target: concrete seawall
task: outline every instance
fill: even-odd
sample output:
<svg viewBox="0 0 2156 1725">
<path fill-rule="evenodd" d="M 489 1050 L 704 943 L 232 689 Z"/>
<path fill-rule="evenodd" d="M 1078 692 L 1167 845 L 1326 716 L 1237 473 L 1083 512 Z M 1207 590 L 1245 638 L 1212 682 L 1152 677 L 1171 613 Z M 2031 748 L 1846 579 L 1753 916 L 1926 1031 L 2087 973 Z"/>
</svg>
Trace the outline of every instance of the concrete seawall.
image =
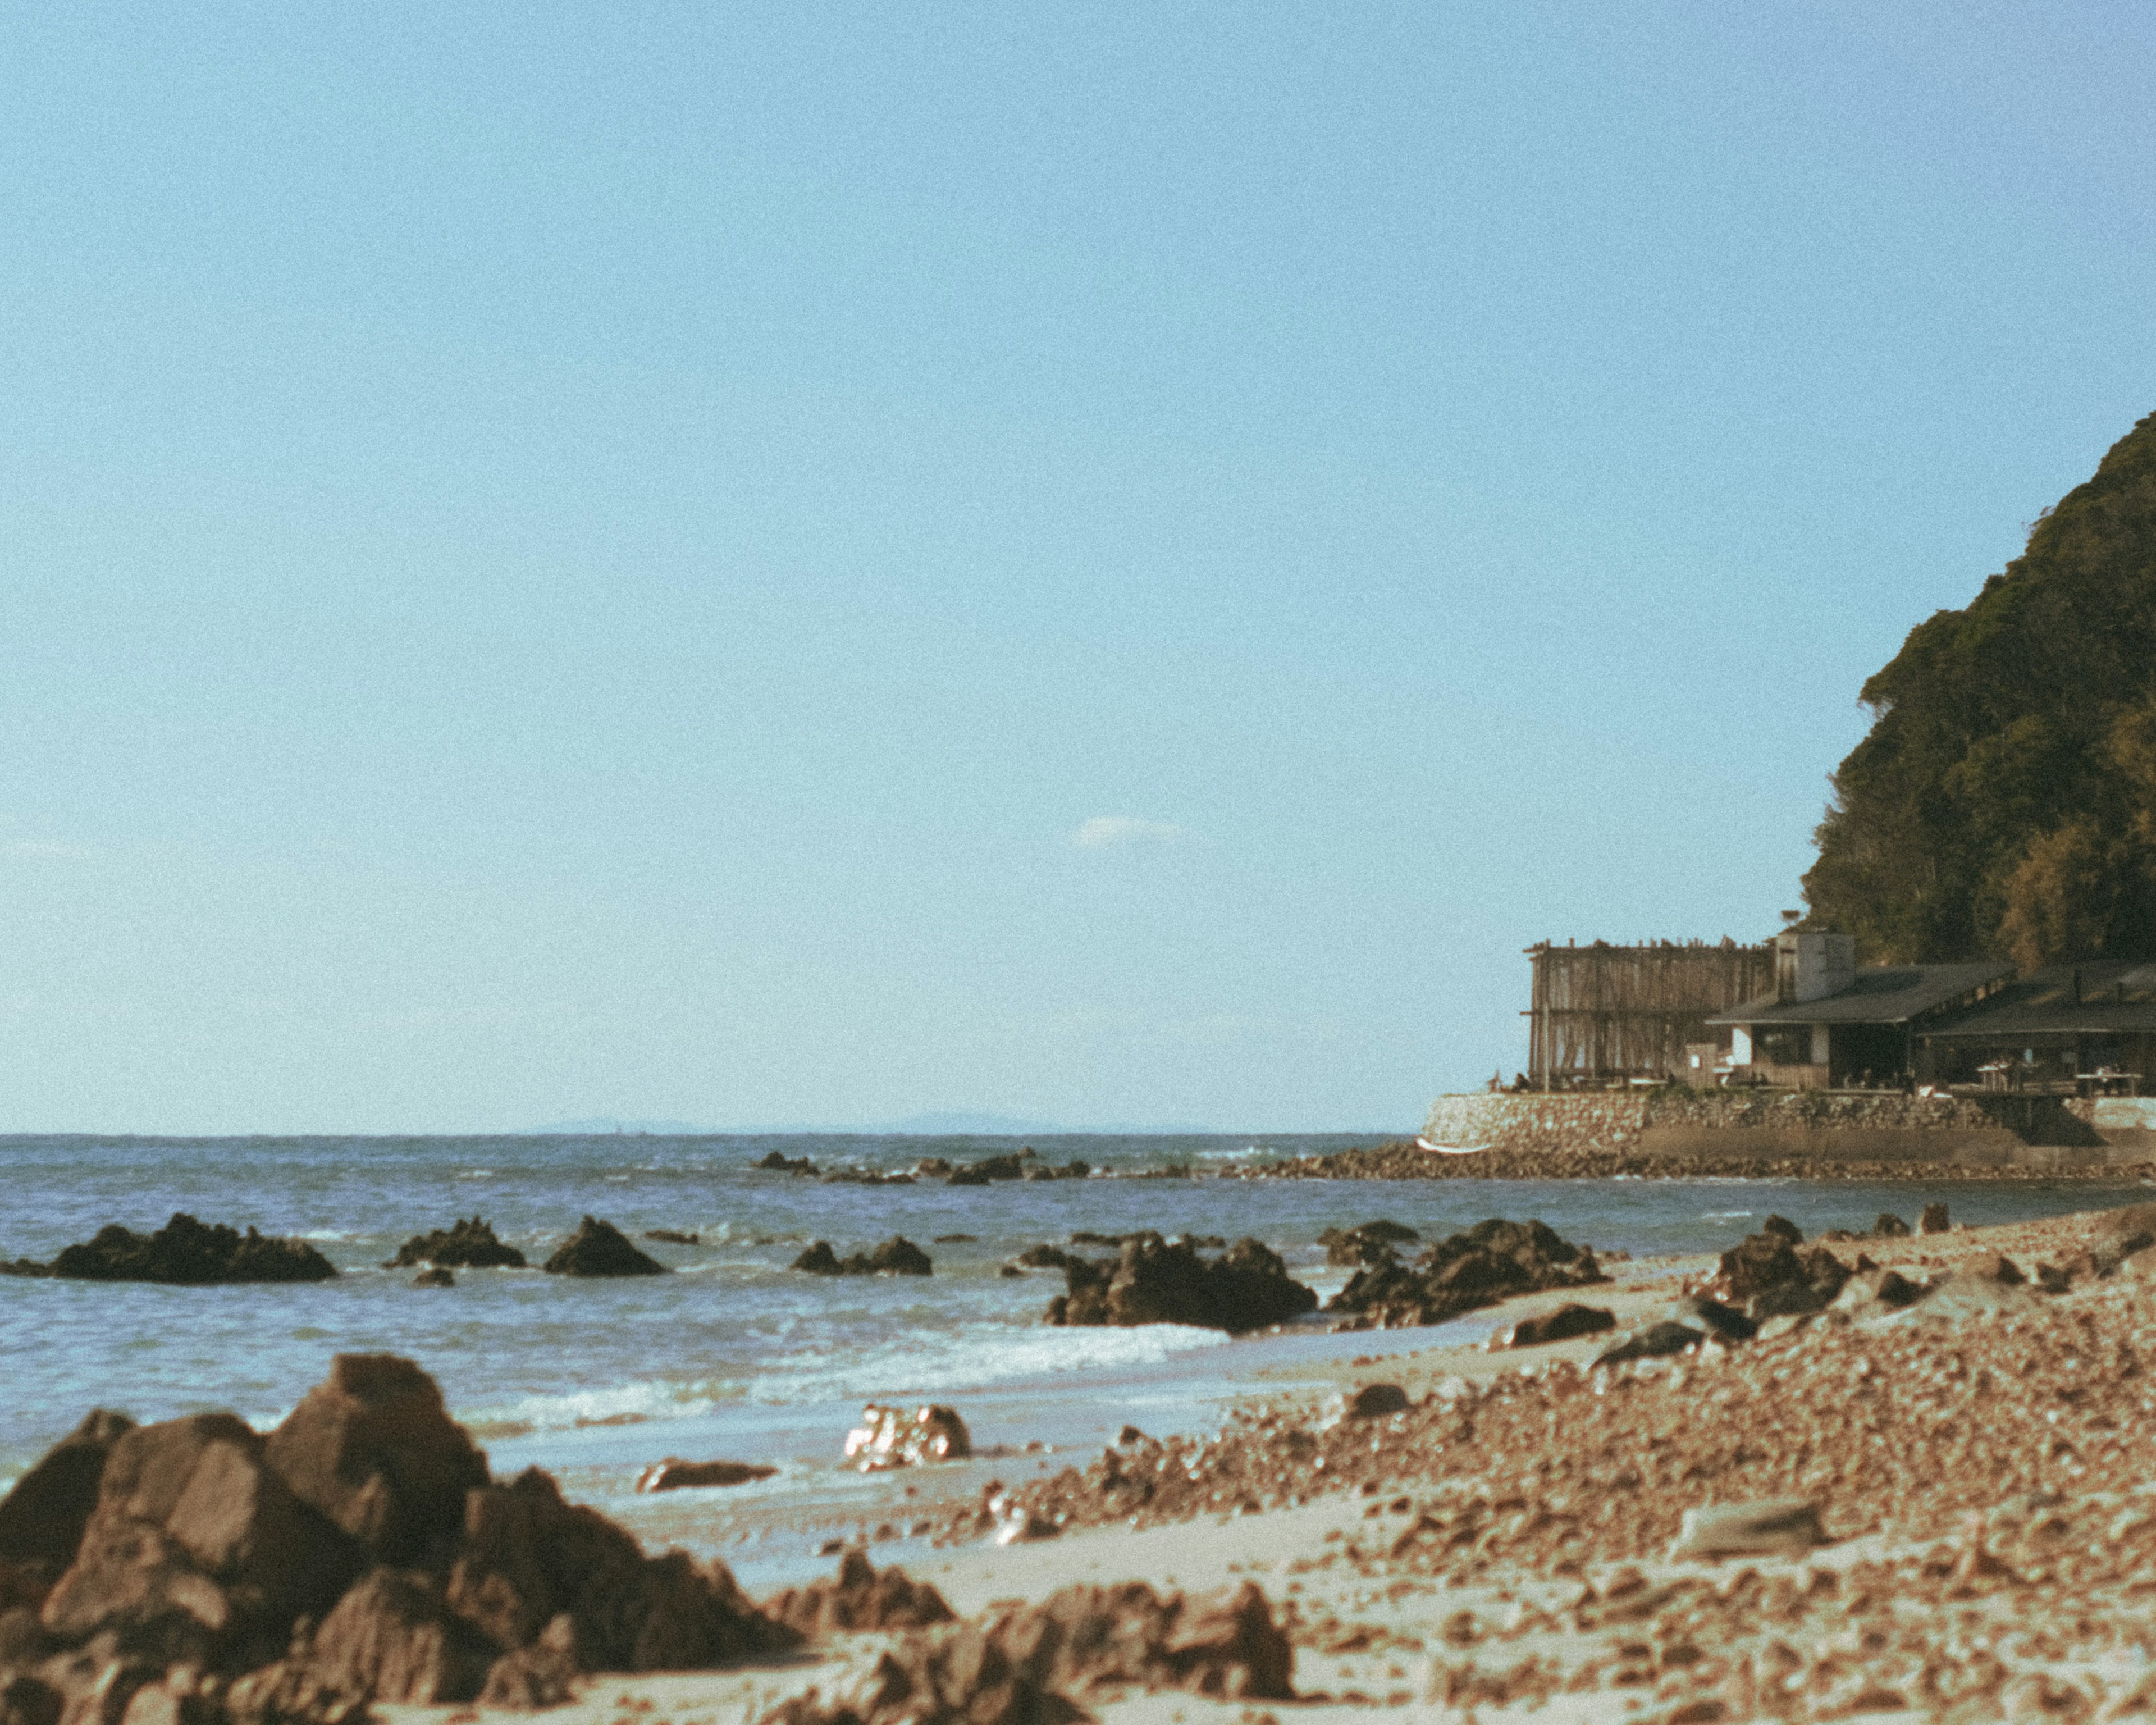
<svg viewBox="0 0 2156 1725">
<path fill-rule="evenodd" d="M 1472 1094 L 1440 1097 L 1421 1135 L 1429 1144 L 1494 1151 L 1503 1161 L 1545 1160 L 1553 1167 L 1615 1160 L 1688 1163 L 1710 1173 L 1719 1164 L 1753 1168 L 1763 1160 L 1830 1166 L 1851 1163 L 2066 1171 L 2156 1163 L 2156 1098 L 2089 1100 L 2012 1095 L 1925 1097 L 1889 1093 L 1801 1092 L 1693 1094 L 1675 1091 L 1643 1094 Z"/>
</svg>

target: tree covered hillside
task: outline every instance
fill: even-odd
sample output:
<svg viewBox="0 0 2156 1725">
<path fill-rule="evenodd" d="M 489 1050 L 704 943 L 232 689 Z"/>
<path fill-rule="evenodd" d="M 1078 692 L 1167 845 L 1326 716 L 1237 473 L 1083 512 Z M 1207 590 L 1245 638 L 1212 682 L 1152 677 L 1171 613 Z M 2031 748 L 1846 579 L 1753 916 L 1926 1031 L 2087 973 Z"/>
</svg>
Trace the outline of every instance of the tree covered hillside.
<svg viewBox="0 0 2156 1725">
<path fill-rule="evenodd" d="M 1817 834 L 1820 859 L 1804 880 L 1811 925 L 1851 932 L 1866 963 L 2005 956 L 2024 967 L 2077 957 L 2156 956 L 2156 413 L 2110 449 L 2092 479 L 2071 491 L 2035 526 L 2024 553 L 1961 611 L 1942 611 L 1912 631 L 1897 656 L 1864 685 L 1861 700 L 1876 715 L 1871 731 L 1833 775 L 1834 800 Z"/>
</svg>

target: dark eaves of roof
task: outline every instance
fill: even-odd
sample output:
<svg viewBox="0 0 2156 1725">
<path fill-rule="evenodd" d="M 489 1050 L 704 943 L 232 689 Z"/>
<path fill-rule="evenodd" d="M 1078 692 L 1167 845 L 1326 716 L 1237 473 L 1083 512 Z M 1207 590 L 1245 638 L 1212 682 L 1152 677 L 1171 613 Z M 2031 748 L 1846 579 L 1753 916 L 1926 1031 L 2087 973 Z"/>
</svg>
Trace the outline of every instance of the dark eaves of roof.
<svg viewBox="0 0 2156 1725">
<path fill-rule="evenodd" d="M 2156 1031 L 2156 964 L 2112 962 L 2047 967 L 1999 992 L 1996 995 L 1925 1029 L 1925 1034 L 1943 1039 L 2011 1041 L 2020 1037 L 2062 1033 L 2095 1034 Z"/>
<path fill-rule="evenodd" d="M 1864 968 L 1858 970 L 1851 985 L 1833 994 L 1802 1003 L 1782 1003 L 1769 995 L 1707 1017 L 1706 1024 L 1717 1026 L 1781 1023 L 1906 1024 L 1968 999 L 1980 989 L 2012 974 L 2012 966 L 1996 962 Z"/>
</svg>

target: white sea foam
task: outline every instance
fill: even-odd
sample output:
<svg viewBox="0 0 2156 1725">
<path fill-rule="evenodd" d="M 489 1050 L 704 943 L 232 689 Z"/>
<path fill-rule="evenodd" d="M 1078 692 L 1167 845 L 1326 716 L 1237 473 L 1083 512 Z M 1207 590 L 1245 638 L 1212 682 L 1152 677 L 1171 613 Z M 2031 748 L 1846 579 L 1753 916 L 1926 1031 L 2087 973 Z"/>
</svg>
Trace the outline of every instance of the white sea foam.
<svg viewBox="0 0 2156 1725">
<path fill-rule="evenodd" d="M 628 1425 L 649 1420 L 691 1417 L 709 1412 L 730 1398 L 723 1393 L 727 1386 L 683 1383 L 660 1379 L 557 1394 L 534 1394 L 495 1407 L 456 1412 L 454 1417 L 482 1435 L 512 1430 L 558 1431 L 602 1425 Z"/>
<path fill-rule="evenodd" d="M 1177 1325 L 1150 1325 L 1132 1328 L 1081 1327 L 1013 1328 L 980 1323 L 935 1338 L 899 1337 L 789 1372 L 777 1372 L 760 1378 L 752 1391 L 754 1399 L 779 1404 L 891 1394 L 943 1394 L 1074 1373 L 1139 1368 L 1163 1363 L 1177 1355 L 1224 1344 L 1231 1339 L 1220 1332 Z"/>
</svg>

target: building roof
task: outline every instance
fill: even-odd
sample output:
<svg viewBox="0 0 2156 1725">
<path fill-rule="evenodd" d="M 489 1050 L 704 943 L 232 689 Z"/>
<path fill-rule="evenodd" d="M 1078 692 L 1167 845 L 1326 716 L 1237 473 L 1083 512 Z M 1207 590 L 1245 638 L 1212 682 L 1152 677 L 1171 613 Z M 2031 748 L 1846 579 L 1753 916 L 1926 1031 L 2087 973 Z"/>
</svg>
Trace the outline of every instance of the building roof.
<svg viewBox="0 0 2156 1725">
<path fill-rule="evenodd" d="M 1904 1024 L 1966 999 L 1976 991 L 2012 973 L 2011 965 L 1996 963 L 1861 967 L 1850 986 L 1830 995 L 1803 1003 L 1782 1003 L 1768 995 L 1707 1017 L 1709 1025 L 1747 1025 L 1778 1023 Z"/>
<path fill-rule="evenodd" d="M 2048 967 L 2005 988 L 1992 997 L 1923 1031 L 1929 1037 L 2010 1042 L 2025 1037 L 2060 1034 L 2099 1034 L 2156 1031 L 2156 963 L 2113 962 Z"/>
</svg>

